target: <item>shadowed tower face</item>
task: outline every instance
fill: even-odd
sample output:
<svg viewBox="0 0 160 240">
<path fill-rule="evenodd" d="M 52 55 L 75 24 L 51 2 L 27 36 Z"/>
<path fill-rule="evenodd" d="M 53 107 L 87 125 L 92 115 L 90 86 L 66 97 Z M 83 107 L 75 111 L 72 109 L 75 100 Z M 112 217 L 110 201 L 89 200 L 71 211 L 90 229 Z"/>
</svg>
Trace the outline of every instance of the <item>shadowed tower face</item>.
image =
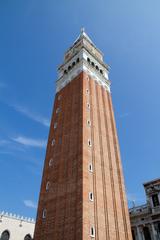
<svg viewBox="0 0 160 240">
<path fill-rule="evenodd" d="M 80 35 L 69 50 L 65 53 L 64 62 L 59 68 L 59 78 L 56 84 L 56 94 L 47 148 L 41 187 L 35 231 L 34 240 L 85 240 L 89 239 L 102 240 L 131 240 L 131 234 L 128 210 L 126 199 L 122 169 L 117 135 L 110 91 L 110 82 L 108 78 L 108 67 L 103 61 L 103 55 L 96 47 L 85 32 L 82 30 Z"/>
</svg>

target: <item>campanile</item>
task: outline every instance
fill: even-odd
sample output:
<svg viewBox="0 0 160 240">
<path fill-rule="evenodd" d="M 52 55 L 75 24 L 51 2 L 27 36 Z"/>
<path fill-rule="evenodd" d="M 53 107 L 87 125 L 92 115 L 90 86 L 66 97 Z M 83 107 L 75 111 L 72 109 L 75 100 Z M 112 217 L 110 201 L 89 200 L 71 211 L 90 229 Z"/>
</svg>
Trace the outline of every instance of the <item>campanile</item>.
<svg viewBox="0 0 160 240">
<path fill-rule="evenodd" d="M 65 54 L 63 63 L 58 69 L 59 77 L 56 83 L 56 94 L 47 147 L 39 200 L 34 240 L 121 240 L 132 240 L 131 234 L 128 210 L 125 192 L 124 182 L 117 134 L 110 90 L 110 81 L 108 77 L 109 67 L 103 62 L 103 54 L 95 45 L 83 30 L 77 39 Z"/>
</svg>

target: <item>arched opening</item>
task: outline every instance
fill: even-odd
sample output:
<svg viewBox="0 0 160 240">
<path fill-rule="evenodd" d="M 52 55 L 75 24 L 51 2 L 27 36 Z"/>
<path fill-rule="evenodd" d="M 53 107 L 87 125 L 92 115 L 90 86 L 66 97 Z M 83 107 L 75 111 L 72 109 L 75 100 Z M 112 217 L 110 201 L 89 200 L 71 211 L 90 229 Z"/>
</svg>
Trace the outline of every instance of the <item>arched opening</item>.
<svg viewBox="0 0 160 240">
<path fill-rule="evenodd" d="M 150 233 L 149 228 L 145 226 L 143 229 L 144 236 L 145 240 L 151 240 L 151 236 Z"/>
<path fill-rule="evenodd" d="M 67 70 L 64 70 L 64 74 L 67 74 Z"/>
<path fill-rule="evenodd" d="M 72 67 L 74 67 L 76 63 L 74 61 L 72 64 Z"/>
<path fill-rule="evenodd" d="M 94 62 L 91 63 L 93 67 L 95 66 Z"/>
<path fill-rule="evenodd" d="M 96 64 L 96 69 L 99 70 L 99 68 Z"/>
<path fill-rule="evenodd" d="M 68 71 L 72 70 L 71 69 L 71 66 L 68 66 Z"/>
<path fill-rule="evenodd" d="M 8 230 L 6 230 L 2 233 L 1 238 L 1 240 L 9 240 L 10 238 L 10 234 Z"/>
<path fill-rule="evenodd" d="M 24 240 L 32 240 L 32 238 L 30 234 L 27 234 L 24 238 Z"/>
<path fill-rule="evenodd" d="M 103 70 L 100 69 L 100 73 L 103 74 Z"/>
<path fill-rule="evenodd" d="M 76 61 L 78 64 L 80 60 L 78 57 Z"/>
<path fill-rule="evenodd" d="M 90 58 L 87 58 L 88 63 L 90 63 Z"/>
</svg>

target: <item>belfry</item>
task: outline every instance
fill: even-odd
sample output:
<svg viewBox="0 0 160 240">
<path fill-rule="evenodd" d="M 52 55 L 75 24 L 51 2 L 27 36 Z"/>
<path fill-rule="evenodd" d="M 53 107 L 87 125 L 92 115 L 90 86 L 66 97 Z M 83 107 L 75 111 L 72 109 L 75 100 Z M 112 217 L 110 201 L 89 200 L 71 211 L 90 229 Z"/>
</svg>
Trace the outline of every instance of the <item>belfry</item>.
<svg viewBox="0 0 160 240">
<path fill-rule="evenodd" d="M 59 77 L 56 83 L 56 94 L 47 147 L 39 200 L 34 240 L 85 240 L 89 239 L 96 240 L 132 240 L 131 233 L 128 209 L 127 205 L 121 161 L 117 134 L 110 90 L 109 67 L 103 62 L 103 54 L 94 44 L 82 28 L 81 34 L 65 54 L 63 63 L 58 69 Z"/>
</svg>

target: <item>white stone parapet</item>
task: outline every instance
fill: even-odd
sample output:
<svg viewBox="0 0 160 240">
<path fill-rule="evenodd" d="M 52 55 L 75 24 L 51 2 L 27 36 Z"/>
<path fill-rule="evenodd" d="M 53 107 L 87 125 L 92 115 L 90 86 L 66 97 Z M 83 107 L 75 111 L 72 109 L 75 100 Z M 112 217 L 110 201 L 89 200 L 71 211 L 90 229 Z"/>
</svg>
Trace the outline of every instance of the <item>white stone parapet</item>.
<svg viewBox="0 0 160 240">
<path fill-rule="evenodd" d="M 14 219 L 26 222 L 31 223 L 35 223 L 35 220 L 33 218 L 29 218 L 18 215 L 15 214 L 2 211 L 0 213 L 0 221 L 1 221 L 3 217 L 11 218 Z"/>
</svg>

